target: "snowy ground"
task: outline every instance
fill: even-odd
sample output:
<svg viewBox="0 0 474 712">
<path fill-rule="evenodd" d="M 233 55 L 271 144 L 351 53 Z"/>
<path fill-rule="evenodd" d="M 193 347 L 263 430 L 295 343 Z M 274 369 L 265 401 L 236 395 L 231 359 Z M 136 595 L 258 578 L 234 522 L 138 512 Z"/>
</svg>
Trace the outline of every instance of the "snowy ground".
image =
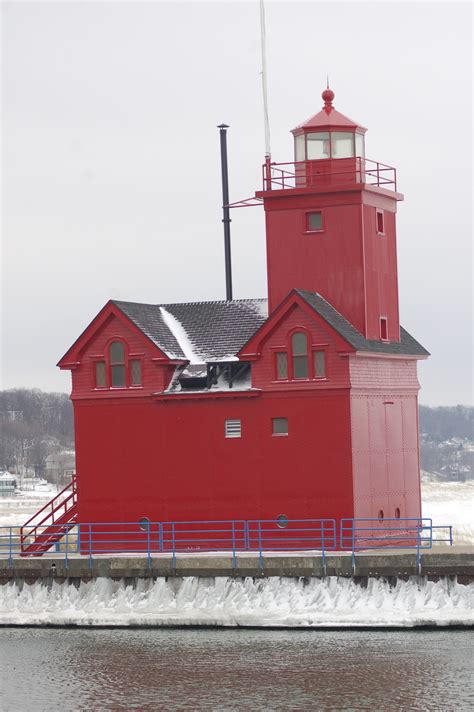
<svg viewBox="0 0 474 712">
<path fill-rule="evenodd" d="M 434 525 L 453 524 L 453 536 L 455 544 L 474 544 L 474 480 L 464 482 L 450 482 L 446 483 L 430 482 L 422 483 L 423 515 L 432 519 Z"/>
<path fill-rule="evenodd" d="M 20 491 L 17 495 L 10 497 L 0 497 L 0 526 L 14 526 L 23 524 L 34 514 L 38 511 L 54 497 L 58 490 L 52 485 L 45 485 L 36 490 L 32 490 Z"/>
</svg>

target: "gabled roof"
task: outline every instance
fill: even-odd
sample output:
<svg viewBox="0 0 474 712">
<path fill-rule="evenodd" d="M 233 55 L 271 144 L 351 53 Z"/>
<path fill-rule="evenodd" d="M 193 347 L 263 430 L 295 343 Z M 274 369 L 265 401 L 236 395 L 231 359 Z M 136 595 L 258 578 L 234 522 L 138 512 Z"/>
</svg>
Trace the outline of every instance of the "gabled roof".
<svg viewBox="0 0 474 712">
<path fill-rule="evenodd" d="M 393 355 L 399 355 L 425 357 L 430 353 L 414 339 L 407 331 L 400 327 L 400 342 L 387 342 L 376 340 L 368 340 L 362 334 L 319 294 L 303 290 L 293 289 L 267 320 L 242 348 L 240 352 L 243 358 L 254 358 L 257 354 L 252 351 L 266 335 L 284 316 L 288 309 L 300 300 L 323 319 L 353 351 Z"/>
<path fill-rule="evenodd" d="M 293 290 L 304 299 L 306 303 L 343 337 L 356 351 L 362 351 L 391 354 L 429 356 L 429 352 L 404 329 L 400 326 L 400 342 L 385 342 L 377 340 L 368 340 L 348 321 L 319 294 L 297 289 Z"/>
<path fill-rule="evenodd" d="M 241 300 L 156 305 L 117 301 L 111 302 L 145 334 L 172 360 L 185 359 L 193 363 L 204 363 L 214 361 L 236 360 L 237 353 L 267 318 L 267 299 L 249 299 Z"/>
<path fill-rule="evenodd" d="M 401 327 L 401 342 L 383 342 L 376 340 L 368 340 L 318 293 L 294 289 L 268 319 L 267 299 L 258 299 L 170 304 L 146 304 L 118 301 L 109 301 L 58 364 L 63 368 L 72 367 L 67 359 L 77 358 L 77 351 L 89 340 L 96 329 L 100 328 L 111 311 L 147 337 L 157 348 L 157 352 L 172 361 L 187 362 L 193 365 L 216 362 L 237 361 L 241 354 L 244 359 L 256 357 L 249 350 L 279 321 L 296 300 L 316 313 L 355 351 L 398 355 L 429 356 L 428 352 L 407 332 Z"/>
</svg>

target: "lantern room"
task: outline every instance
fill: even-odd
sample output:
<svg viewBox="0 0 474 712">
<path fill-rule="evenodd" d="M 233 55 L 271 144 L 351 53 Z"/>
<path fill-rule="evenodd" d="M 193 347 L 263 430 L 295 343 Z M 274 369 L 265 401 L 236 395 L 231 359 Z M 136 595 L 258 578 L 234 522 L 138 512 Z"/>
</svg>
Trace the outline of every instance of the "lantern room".
<svg viewBox="0 0 474 712">
<path fill-rule="evenodd" d="M 366 129 L 339 112 L 333 107 L 334 93 L 329 87 L 322 92 L 324 105 L 321 111 L 304 123 L 295 128 L 292 132 L 295 140 L 295 162 L 314 160 L 343 159 L 358 157 L 365 158 L 365 136 Z"/>
</svg>

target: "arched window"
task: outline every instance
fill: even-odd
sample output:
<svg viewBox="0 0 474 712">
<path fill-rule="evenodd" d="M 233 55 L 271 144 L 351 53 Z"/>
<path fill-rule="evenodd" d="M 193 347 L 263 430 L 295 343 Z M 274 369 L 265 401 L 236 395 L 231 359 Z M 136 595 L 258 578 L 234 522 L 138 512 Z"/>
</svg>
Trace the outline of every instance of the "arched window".
<svg viewBox="0 0 474 712">
<path fill-rule="evenodd" d="M 121 388 L 142 388 L 142 360 L 143 354 L 135 353 L 130 353 L 125 343 L 116 339 L 111 342 L 106 349 L 104 354 L 96 360 L 97 357 L 94 358 L 94 387 L 98 389 Z"/>
<path fill-rule="evenodd" d="M 401 515 L 400 509 L 398 506 L 395 510 L 395 517 L 396 519 L 400 519 L 400 513 Z"/>
<path fill-rule="evenodd" d="M 292 336 L 291 340 L 292 352 L 293 376 L 294 379 L 308 379 L 308 342 L 306 334 L 302 332 L 295 332 Z"/>
<path fill-rule="evenodd" d="M 126 384 L 125 348 L 123 343 L 119 341 L 115 341 L 110 344 L 109 351 L 110 375 L 110 383 L 112 387 L 125 387 Z"/>
<path fill-rule="evenodd" d="M 296 331 L 288 337 L 287 347 L 281 347 L 276 349 L 274 355 L 274 376 L 275 380 L 285 381 L 300 380 L 327 380 L 327 345 L 320 345 L 312 344 L 310 335 L 303 331 Z"/>
</svg>

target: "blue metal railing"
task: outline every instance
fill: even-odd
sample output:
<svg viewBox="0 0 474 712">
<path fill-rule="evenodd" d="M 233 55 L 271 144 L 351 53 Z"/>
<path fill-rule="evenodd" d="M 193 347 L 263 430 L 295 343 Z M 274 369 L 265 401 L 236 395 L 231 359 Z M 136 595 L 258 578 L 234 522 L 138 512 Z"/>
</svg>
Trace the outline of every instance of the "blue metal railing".
<svg viewBox="0 0 474 712">
<path fill-rule="evenodd" d="M 433 527 L 431 518 L 401 518 L 385 519 L 356 518 L 352 519 L 340 519 L 340 549 L 351 551 L 353 571 L 355 572 L 357 551 L 385 548 L 408 549 L 416 549 L 416 562 L 419 570 L 421 566 L 421 550 L 426 549 L 431 549 L 433 540 Z"/>
<path fill-rule="evenodd" d="M 267 520 L 232 520 L 165 522 L 112 522 L 74 523 L 40 527 L 34 537 L 21 541 L 20 526 L 0 527 L 0 558 L 7 558 L 11 567 L 16 556 L 40 556 L 47 551 L 63 555 L 66 568 L 71 556 L 87 556 L 91 569 L 94 557 L 107 554 L 133 553 L 146 556 L 150 569 L 153 555 L 170 554 L 175 569 L 177 555 L 210 552 L 231 554 L 233 568 L 237 568 L 237 554 L 243 552 L 258 553 L 260 568 L 264 567 L 263 552 L 292 552 L 315 551 L 321 552 L 323 568 L 326 572 L 326 552 L 339 550 L 351 552 L 354 572 L 357 552 L 376 549 L 410 549 L 416 551 L 417 566 L 421 564 L 421 551 L 432 547 L 433 541 L 453 542 L 451 525 L 434 527 L 430 518 L 390 519 L 342 519 L 337 523 L 335 519 Z M 433 530 L 448 529 L 448 538 L 433 537 Z"/>
</svg>

